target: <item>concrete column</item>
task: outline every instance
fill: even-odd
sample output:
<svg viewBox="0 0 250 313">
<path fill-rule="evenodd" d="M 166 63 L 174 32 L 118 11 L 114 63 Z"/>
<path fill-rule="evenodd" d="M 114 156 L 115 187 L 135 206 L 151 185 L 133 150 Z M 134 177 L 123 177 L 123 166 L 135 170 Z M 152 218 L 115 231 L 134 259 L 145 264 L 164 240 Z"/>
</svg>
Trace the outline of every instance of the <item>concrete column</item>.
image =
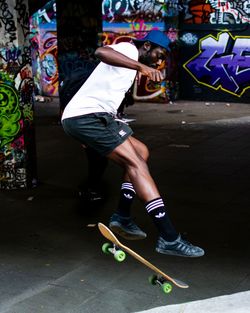
<svg viewBox="0 0 250 313">
<path fill-rule="evenodd" d="M 33 84 L 31 64 L 31 58 L 29 38 L 29 23 L 28 0 L 0 0 L 0 189 L 9 189 L 26 188 L 35 184 L 36 180 L 36 164 L 35 141 L 33 118 L 34 109 L 33 94 Z"/>
</svg>

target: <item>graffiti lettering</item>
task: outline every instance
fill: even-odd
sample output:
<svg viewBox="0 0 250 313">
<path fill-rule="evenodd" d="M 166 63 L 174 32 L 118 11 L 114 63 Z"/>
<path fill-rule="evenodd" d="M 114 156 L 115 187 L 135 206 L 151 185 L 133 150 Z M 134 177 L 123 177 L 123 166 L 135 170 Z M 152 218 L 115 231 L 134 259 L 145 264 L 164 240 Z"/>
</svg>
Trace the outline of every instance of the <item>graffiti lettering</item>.
<svg viewBox="0 0 250 313">
<path fill-rule="evenodd" d="M 51 20 L 48 15 L 45 8 L 41 10 L 41 9 L 38 10 L 38 14 L 39 18 L 42 17 L 46 20 L 47 23 L 50 23 L 51 21 Z"/>
<path fill-rule="evenodd" d="M 1 57 L 8 65 L 7 69 L 12 67 L 13 71 L 11 71 L 15 74 L 24 66 L 27 64 L 31 64 L 31 52 L 29 47 L 23 47 L 23 51 L 18 47 L 17 47 L 11 43 L 7 49 L 2 49 Z"/>
<path fill-rule="evenodd" d="M 166 0 L 165 3 L 165 11 L 167 16 L 169 17 L 173 16 L 177 16 L 180 12 L 187 11 L 187 4 L 182 3 L 182 1 L 178 0 Z"/>
<path fill-rule="evenodd" d="M 7 62 L 14 62 L 18 61 L 21 55 L 21 51 L 18 47 L 17 49 L 15 46 L 11 49 L 9 49 L 5 51 L 5 56 L 2 54 L 3 59 Z"/>
<path fill-rule="evenodd" d="M 79 54 L 77 58 L 75 54 L 72 54 L 72 56 L 69 52 L 66 57 L 66 55 L 60 58 L 61 70 L 61 75 L 63 79 L 69 75 L 73 72 L 78 70 L 81 69 L 82 73 L 87 76 L 92 72 L 98 63 L 98 61 L 94 61 L 94 60 L 91 61 L 82 59 L 80 55 Z"/>
<path fill-rule="evenodd" d="M 3 25 L 4 23 L 5 29 L 5 31 L 9 38 L 10 42 L 11 42 L 17 39 L 16 34 L 16 30 L 17 30 L 14 19 L 13 15 L 9 9 L 6 0 L 0 0 L 0 27 L 2 22 Z"/>
<path fill-rule="evenodd" d="M 147 21 L 156 21 L 160 19 L 167 14 L 165 12 L 165 6 L 164 1 L 160 0 L 157 1 L 153 0 L 148 0 L 144 1 L 138 0 L 121 0 L 117 1 L 113 0 L 102 0 L 102 11 L 103 19 L 110 22 L 119 21 L 127 21 L 128 18 L 134 20 L 135 15 L 139 19 L 147 19 Z"/>
<path fill-rule="evenodd" d="M 233 24 L 248 23 L 250 22 L 249 9 L 250 1 L 248 0 L 233 1 L 223 0 L 209 0 L 210 4 L 214 8 L 215 12 L 212 13 L 210 17 L 210 21 L 213 25 L 213 23 L 226 24 Z"/>
<path fill-rule="evenodd" d="M 184 34 L 180 37 L 180 41 L 181 39 L 184 43 L 185 41 L 185 44 L 190 45 L 195 45 L 197 43 L 198 39 L 197 35 L 190 33 L 186 33 Z"/>
<path fill-rule="evenodd" d="M 185 13 L 185 17 L 184 19 L 186 23 L 193 23 L 198 24 L 202 23 L 221 24 L 235 24 L 250 23 L 250 0 L 197 0 L 187 0 L 188 4 L 188 9 Z"/>
<path fill-rule="evenodd" d="M 16 0 L 16 5 L 14 8 L 17 12 L 17 20 L 19 23 L 22 29 L 24 36 L 25 39 L 29 33 L 29 16 L 28 11 L 26 6 L 27 5 L 23 3 L 23 0 Z"/>
<path fill-rule="evenodd" d="M 235 38 L 229 33 L 224 32 L 219 34 L 217 39 L 212 36 L 208 36 L 200 40 L 200 53 L 184 64 L 184 68 L 200 83 L 215 89 L 221 89 L 240 97 L 245 91 L 246 89 L 250 88 L 250 37 L 245 37 L 239 36 Z"/>
<path fill-rule="evenodd" d="M 0 168 L 0 173 L 4 173 L 4 175 L 0 175 L 0 185 L 1 189 L 9 189 L 22 188 L 26 188 L 27 186 L 27 180 L 26 169 L 21 167 L 18 168 L 18 165 L 22 165 L 19 162 L 17 163 L 14 162 L 14 156 L 11 156 L 11 159 L 7 158 L 4 162 L 1 163 Z"/>
</svg>

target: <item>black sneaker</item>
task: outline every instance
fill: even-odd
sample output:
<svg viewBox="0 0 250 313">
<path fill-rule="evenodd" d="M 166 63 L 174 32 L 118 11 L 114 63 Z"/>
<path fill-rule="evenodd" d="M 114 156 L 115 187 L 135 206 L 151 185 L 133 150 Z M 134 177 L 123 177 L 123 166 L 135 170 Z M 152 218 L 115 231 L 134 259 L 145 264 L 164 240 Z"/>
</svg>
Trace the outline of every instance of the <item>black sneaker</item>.
<svg viewBox="0 0 250 313">
<path fill-rule="evenodd" d="M 192 244 L 187 241 L 182 239 L 180 234 L 177 239 L 173 242 L 169 242 L 165 240 L 161 237 L 159 237 L 156 248 L 156 251 L 163 254 L 178 256 L 187 257 L 199 257 L 203 256 L 205 252 L 204 251 L 203 249 L 197 246 L 193 246 Z"/>
<path fill-rule="evenodd" d="M 114 213 L 111 218 L 110 220 L 109 227 L 113 232 L 128 240 L 138 240 L 143 239 L 147 237 L 146 233 L 141 230 L 133 221 L 130 217 L 126 218 L 127 217 L 123 217 L 116 213 Z"/>
</svg>

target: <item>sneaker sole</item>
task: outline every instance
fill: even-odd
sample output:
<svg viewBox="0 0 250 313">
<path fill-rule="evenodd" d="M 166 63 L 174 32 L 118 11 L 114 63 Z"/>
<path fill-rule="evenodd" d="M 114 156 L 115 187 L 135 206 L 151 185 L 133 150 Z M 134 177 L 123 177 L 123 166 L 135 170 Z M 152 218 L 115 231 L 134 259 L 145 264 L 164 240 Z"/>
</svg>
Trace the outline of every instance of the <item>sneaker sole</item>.
<svg viewBox="0 0 250 313">
<path fill-rule="evenodd" d="M 146 238 L 148 236 L 145 234 L 132 234 L 125 231 L 125 230 L 118 226 L 114 225 L 109 225 L 109 227 L 113 232 L 117 234 L 123 238 L 127 240 L 141 240 Z"/>
<path fill-rule="evenodd" d="M 158 248 L 154 249 L 156 250 L 156 252 L 163 254 L 175 256 L 184 257 L 194 258 L 203 256 L 205 254 L 204 252 L 199 254 L 200 255 L 186 255 L 180 254 L 176 252 L 169 250 L 165 250 Z"/>
</svg>

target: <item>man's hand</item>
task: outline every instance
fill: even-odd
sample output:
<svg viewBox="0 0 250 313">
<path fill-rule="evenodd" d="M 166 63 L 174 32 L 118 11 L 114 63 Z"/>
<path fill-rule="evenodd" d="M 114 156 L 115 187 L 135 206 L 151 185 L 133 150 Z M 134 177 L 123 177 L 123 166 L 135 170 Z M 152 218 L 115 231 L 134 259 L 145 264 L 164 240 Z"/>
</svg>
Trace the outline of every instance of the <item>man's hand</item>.
<svg viewBox="0 0 250 313">
<path fill-rule="evenodd" d="M 151 80 L 155 82 L 159 82 L 163 80 L 164 78 L 160 70 L 149 67 L 145 65 L 141 64 L 141 67 L 139 71 L 141 74 L 146 76 Z"/>
</svg>

